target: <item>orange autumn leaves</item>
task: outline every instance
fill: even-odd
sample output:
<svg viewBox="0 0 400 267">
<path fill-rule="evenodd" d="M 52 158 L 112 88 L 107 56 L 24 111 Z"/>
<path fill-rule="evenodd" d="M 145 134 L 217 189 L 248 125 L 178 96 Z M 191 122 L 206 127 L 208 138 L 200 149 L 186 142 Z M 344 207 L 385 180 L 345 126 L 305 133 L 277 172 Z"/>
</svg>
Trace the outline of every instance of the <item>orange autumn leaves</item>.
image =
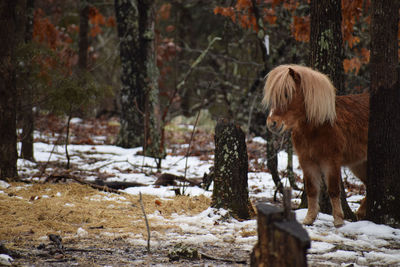
<svg viewBox="0 0 400 267">
<path fill-rule="evenodd" d="M 265 0 L 263 1 L 258 0 L 254 1 L 257 6 L 258 11 L 264 23 L 269 24 L 276 24 L 277 16 L 275 11 L 275 7 L 283 3 L 283 7 L 291 12 L 294 19 L 292 27 L 292 31 L 295 38 L 300 41 L 308 41 L 309 27 L 309 18 L 296 16 L 295 17 L 294 12 L 300 3 L 293 0 L 286 1 L 280 0 Z M 253 1 L 251 0 L 237 0 L 235 5 L 230 7 L 224 7 L 218 6 L 214 8 L 214 14 L 219 14 L 223 16 L 231 18 L 232 21 L 239 24 L 242 28 L 258 31 L 258 26 L 254 12 Z"/>
<path fill-rule="evenodd" d="M 106 18 L 100 13 L 98 9 L 94 7 L 90 7 L 89 12 L 89 21 L 91 25 L 91 26 L 89 34 L 91 37 L 94 37 L 102 32 L 101 26 L 111 27 L 115 27 L 116 25 L 116 21 L 114 16 L 109 16 L 111 17 Z"/>
<path fill-rule="evenodd" d="M 254 11 L 253 3 L 256 4 L 260 16 L 265 24 L 275 24 L 277 19 L 275 8 L 279 5 L 291 13 L 292 19 L 291 29 L 293 37 L 298 41 L 303 42 L 308 42 L 310 34 L 310 16 L 299 16 L 297 10 L 300 6 L 301 1 L 295 0 L 237 0 L 235 4 L 229 7 L 219 7 L 214 8 L 214 14 L 218 14 L 229 18 L 234 22 L 238 24 L 245 29 L 258 31 L 258 27 Z M 362 65 L 369 62 L 369 50 L 365 48 L 356 48 L 360 42 L 360 38 L 354 35 L 354 28 L 361 18 L 367 23 L 371 22 L 369 16 L 363 18 L 363 14 L 369 7 L 371 1 L 357 0 L 342 0 L 342 23 L 343 41 L 349 48 L 353 50 L 355 57 L 343 60 L 343 64 L 345 72 L 349 72 L 353 71 L 357 74 Z M 303 4 L 307 3 L 303 0 Z"/>
<path fill-rule="evenodd" d="M 252 2 L 251 0 L 237 0 L 237 1 L 234 7 L 224 7 L 218 6 L 214 8 L 214 14 L 219 14 L 223 16 L 231 18 L 232 21 L 239 24 L 242 27 L 246 29 L 250 29 L 258 31 L 258 27 L 255 15 L 254 14 Z M 272 8 L 261 8 L 260 12 L 263 16 L 262 15 L 263 22 L 273 24 L 275 24 L 277 18 L 275 12 Z M 273 0 L 265 2 L 279 2 L 279 0 Z M 260 2 L 259 0 L 255 2 Z"/>
<path fill-rule="evenodd" d="M 34 13 L 33 34 L 33 41 L 42 45 L 52 51 L 53 51 L 53 56 L 38 56 L 37 62 L 41 62 L 41 76 L 47 76 L 48 70 L 57 66 L 68 76 L 72 73 L 72 67 L 78 64 L 77 41 L 80 26 L 72 23 L 62 27 L 54 23 L 51 15 L 45 13 L 41 8 L 37 8 Z M 103 16 L 97 8 L 93 6 L 89 8 L 89 13 L 88 17 L 90 26 L 89 31 L 89 36 L 93 38 L 102 33 L 104 27 L 116 27 L 116 22 L 114 16 L 107 17 Z"/>
</svg>

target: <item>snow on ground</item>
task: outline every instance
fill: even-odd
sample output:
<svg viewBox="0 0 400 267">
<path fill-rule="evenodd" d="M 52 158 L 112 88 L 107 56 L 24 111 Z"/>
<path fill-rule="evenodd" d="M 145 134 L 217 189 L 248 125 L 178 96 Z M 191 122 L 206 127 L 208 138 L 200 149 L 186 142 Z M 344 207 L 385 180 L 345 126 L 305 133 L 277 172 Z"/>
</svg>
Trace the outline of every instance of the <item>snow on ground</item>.
<svg viewBox="0 0 400 267">
<path fill-rule="evenodd" d="M 337 229 L 333 226 L 333 220 L 332 216 L 320 213 L 314 226 L 304 226 L 312 241 L 308 255 L 308 259 L 311 266 L 356 266 L 400 266 L 400 230 L 366 221 L 348 222 L 342 227 Z M 180 229 L 179 235 L 176 231 L 166 232 L 164 236 L 154 233 L 153 245 L 182 243 L 200 246 L 204 244 L 213 245 L 229 243 L 238 249 L 250 252 L 257 240 L 256 233 L 256 220 L 244 221 L 240 222 L 231 218 L 223 219 L 226 211 L 209 208 L 194 216 L 176 215 L 168 219 L 157 213 L 149 214 L 149 218 L 155 218 L 160 225 L 171 224 L 178 225 Z M 104 173 L 113 174 L 108 180 L 138 182 L 148 186 L 127 188 L 125 192 L 131 194 L 149 194 L 158 196 L 162 198 L 174 196 L 173 187 L 157 187 L 153 185 L 157 177 L 147 174 L 146 170 L 156 170 L 156 163 L 154 159 L 138 155 L 140 148 L 128 149 L 107 145 L 70 145 L 68 149 L 71 156 L 71 163 L 83 170 L 99 170 Z M 252 172 L 248 175 L 249 192 L 252 200 L 271 199 L 275 190 L 274 184 L 269 173 L 263 172 Z M 42 143 L 34 143 L 35 157 L 38 162 L 56 161 L 61 162 L 66 162 L 64 146 L 55 146 Z M 212 160 L 203 161 L 196 157 L 189 157 L 187 161 L 186 178 L 198 178 L 203 176 L 213 164 Z M 185 175 L 186 157 L 168 155 L 162 162 L 162 171 L 178 175 Z M 18 166 L 20 177 L 30 177 L 39 171 L 35 163 L 24 160 L 18 160 Z M 185 192 L 192 196 L 203 195 L 210 197 L 213 192 L 194 187 L 188 187 Z M 362 196 L 355 194 L 348 198 L 351 209 L 357 209 Z M 287 161 L 287 156 L 285 152 L 281 152 L 278 157 L 280 170 L 285 170 Z M 359 183 L 348 170 L 343 170 L 343 175 L 351 183 Z M 145 245 L 146 241 L 141 235 L 130 239 L 132 243 Z M 293 161 L 295 173 L 302 175 L 296 156 Z M 301 222 L 305 215 L 306 210 L 296 210 L 297 219 Z M 294 191 L 294 203 L 298 203 L 300 192 Z M 253 141 L 262 144 L 266 142 L 257 136 Z M 2 182 L 0 188 L 5 188 L 10 185 Z"/>
</svg>

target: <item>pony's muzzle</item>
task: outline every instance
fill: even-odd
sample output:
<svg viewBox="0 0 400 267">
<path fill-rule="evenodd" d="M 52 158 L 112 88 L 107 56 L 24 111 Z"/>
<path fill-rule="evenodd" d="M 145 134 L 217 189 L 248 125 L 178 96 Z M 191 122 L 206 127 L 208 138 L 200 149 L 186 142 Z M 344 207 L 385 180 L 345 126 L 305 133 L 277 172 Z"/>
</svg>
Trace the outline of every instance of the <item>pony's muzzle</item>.
<svg viewBox="0 0 400 267">
<path fill-rule="evenodd" d="M 283 124 L 279 124 L 274 120 L 269 117 L 267 120 L 267 124 L 266 122 L 268 129 L 272 132 L 277 133 L 281 133 L 284 127 L 284 125 Z"/>
</svg>

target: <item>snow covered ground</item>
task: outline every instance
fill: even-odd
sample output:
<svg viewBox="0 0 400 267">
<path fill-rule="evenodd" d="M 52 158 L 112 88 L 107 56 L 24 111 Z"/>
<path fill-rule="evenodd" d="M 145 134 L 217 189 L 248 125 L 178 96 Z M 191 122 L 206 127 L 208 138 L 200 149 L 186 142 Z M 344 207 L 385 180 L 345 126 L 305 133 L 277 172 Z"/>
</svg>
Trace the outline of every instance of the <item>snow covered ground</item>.
<svg viewBox="0 0 400 267">
<path fill-rule="evenodd" d="M 343 227 L 336 229 L 333 225 L 333 219 L 331 215 L 320 214 L 313 226 L 304 226 L 312 241 L 308 256 L 309 266 L 400 266 L 400 230 L 366 221 L 352 222 L 346 222 Z M 159 224 L 173 224 L 179 226 L 179 231 L 168 231 L 163 234 L 153 232 L 152 246 L 157 246 L 180 243 L 198 246 L 206 245 L 213 246 L 223 246 L 228 243 L 234 248 L 233 252 L 239 250 L 249 254 L 257 240 L 256 231 L 256 220 L 240 221 L 230 218 L 224 218 L 226 211 L 209 208 L 194 216 L 178 215 L 168 218 L 157 212 L 149 215 L 149 219 L 156 218 Z M 132 181 L 145 184 L 148 186 L 128 188 L 124 191 L 130 194 L 149 194 L 164 198 L 174 196 L 173 187 L 157 187 L 153 185 L 157 178 L 150 171 L 156 171 L 156 163 L 154 159 L 136 155 L 140 148 L 128 149 L 107 145 L 70 145 L 69 150 L 72 164 L 81 170 L 98 170 L 103 173 L 110 175 L 109 181 Z M 251 200 L 256 201 L 263 199 L 271 199 L 275 189 L 270 174 L 265 172 L 250 172 L 249 177 L 249 189 Z M 51 145 L 43 143 L 34 143 L 36 161 L 41 162 L 53 161 L 66 162 L 64 147 Z M 186 177 L 191 178 L 200 178 L 213 164 L 212 159 L 204 161 L 196 157 L 188 157 Z M 185 157 L 169 155 L 162 162 L 162 172 L 183 175 L 185 171 Z M 19 159 L 18 164 L 19 176 L 28 178 L 39 171 L 37 164 Z M 185 193 L 191 196 L 203 195 L 210 197 L 213 191 L 206 191 L 197 187 L 188 187 Z M 349 203 L 352 209 L 357 210 L 361 196 L 354 193 L 349 199 Z M 285 170 L 287 159 L 286 153 L 279 153 L 279 169 Z M 130 242 L 145 246 L 146 240 L 141 236 L 132 236 Z M 302 209 L 296 211 L 297 219 L 301 222 L 307 210 Z M 351 183 L 359 183 L 349 172 L 344 170 L 345 174 Z M 294 191 L 293 203 L 299 203 L 300 192 Z M 297 158 L 294 158 L 294 170 L 300 175 Z M 264 141 L 260 138 L 253 139 L 262 146 Z M 0 190 L 6 185 L 0 183 Z M 96 177 L 87 177 L 89 181 Z M 53 170 L 48 168 L 47 173 Z"/>
</svg>

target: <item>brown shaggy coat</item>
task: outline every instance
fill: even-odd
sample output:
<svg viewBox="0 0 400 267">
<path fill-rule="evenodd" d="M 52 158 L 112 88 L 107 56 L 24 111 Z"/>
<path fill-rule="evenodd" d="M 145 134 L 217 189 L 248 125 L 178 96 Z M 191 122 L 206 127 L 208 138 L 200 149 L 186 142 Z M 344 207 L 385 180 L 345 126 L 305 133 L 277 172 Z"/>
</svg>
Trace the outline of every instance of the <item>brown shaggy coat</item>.
<svg viewBox="0 0 400 267">
<path fill-rule="evenodd" d="M 308 211 L 303 223 L 308 225 L 313 223 L 318 215 L 319 209 L 318 201 L 321 178 L 325 179 L 331 201 L 334 220 L 334 225 L 338 227 L 343 225 L 343 214 L 340 199 L 341 166 L 348 166 L 357 177 L 366 183 L 366 171 L 369 106 L 369 95 L 365 94 L 341 96 L 336 96 L 335 89 L 327 76 L 307 67 L 295 65 L 281 65 L 272 70 L 268 75 L 264 91 L 264 97 L 263 102 L 271 109 L 267 121 L 267 126 L 273 131 L 278 132 L 291 131 L 293 144 L 303 171 L 305 187 L 308 200 Z M 365 200 L 363 200 L 357 214 L 359 218 L 365 216 Z"/>
</svg>

